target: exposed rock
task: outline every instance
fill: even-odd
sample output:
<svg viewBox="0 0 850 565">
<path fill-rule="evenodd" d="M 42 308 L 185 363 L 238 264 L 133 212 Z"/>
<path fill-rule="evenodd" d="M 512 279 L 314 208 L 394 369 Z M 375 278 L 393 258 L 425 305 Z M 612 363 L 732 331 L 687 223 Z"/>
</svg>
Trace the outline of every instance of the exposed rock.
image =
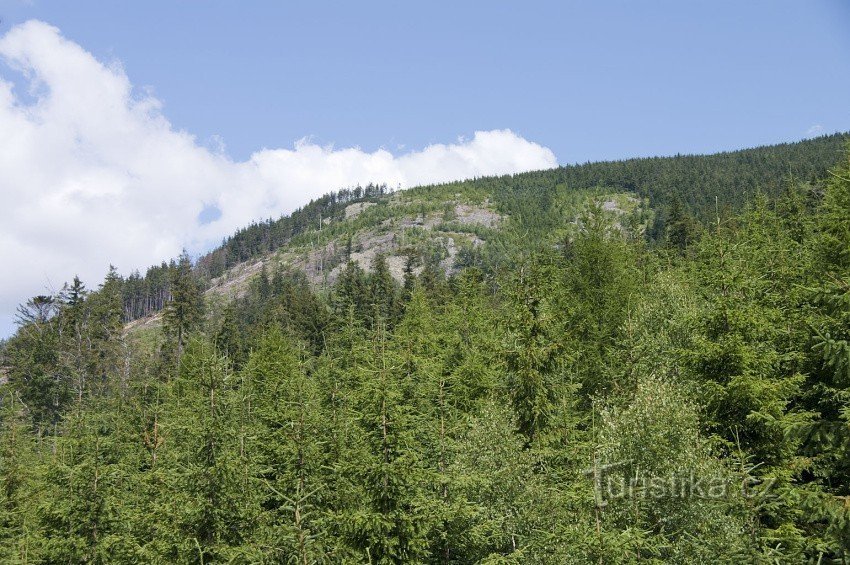
<svg viewBox="0 0 850 565">
<path fill-rule="evenodd" d="M 462 224 L 476 224 L 488 227 L 495 227 L 502 221 L 503 217 L 499 214 L 487 206 L 488 202 L 483 205 L 474 206 L 465 204 L 457 204 L 455 207 L 456 221 Z"/>
<path fill-rule="evenodd" d="M 621 208 L 620 204 L 617 200 L 613 199 L 609 199 L 601 202 L 601 208 L 606 211 L 617 212 L 615 213 L 623 214 L 630 210 L 625 210 Z M 632 208 L 640 202 L 637 198 L 630 196 L 626 196 L 625 199 L 629 206 Z"/>
<path fill-rule="evenodd" d="M 433 234 L 427 237 L 431 243 L 443 247 L 445 256 L 440 265 L 447 275 L 454 273 L 459 247 L 456 238 L 467 240 L 475 247 L 482 245 L 485 241 L 471 233 L 448 233 L 439 230 L 444 218 L 443 212 L 433 212 L 426 215 L 405 216 L 388 219 L 371 229 L 362 230 L 355 235 L 350 259 L 368 273 L 376 256 L 381 253 L 385 256 L 390 273 L 400 283 L 403 279 L 407 256 L 400 251 L 410 244 L 405 230 L 424 230 Z M 252 278 L 258 275 L 265 264 L 271 270 L 275 264 L 304 272 L 310 282 L 316 286 L 333 285 L 345 265 L 345 243 L 335 240 L 321 246 L 297 250 L 283 250 L 262 260 L 237 265 L 220 277 L 214 279 L 206 293 L 211 297 L 220 296 L 226 299 L 237 298 L 244 295 Z M 454 203 L 452 223 L 495 227 L 503 220 L 502 216 L 490 208 L 489 200 L 477 205 Z M 352 220 L 374 205 L 373 201 L 349 204 L 345 209 L 345 220 Z M 152 317 L 139 320 L 127 325 L 127 329 L 161 324 L 160 314 Z M 413 270 L 418 275 L 423 269 L 421 265 Z M 397 198 L 391 198 L 391 204 L 396 202 Z"/>
<path fill-rule="evenodd" d="M 359 202 L 348 205 L 345 209 L 345 219 L 348 220 L 355 218 L 361 214 L 366 209 L 375 205 L 375 203 L 371 202 Z"/>
</svg>

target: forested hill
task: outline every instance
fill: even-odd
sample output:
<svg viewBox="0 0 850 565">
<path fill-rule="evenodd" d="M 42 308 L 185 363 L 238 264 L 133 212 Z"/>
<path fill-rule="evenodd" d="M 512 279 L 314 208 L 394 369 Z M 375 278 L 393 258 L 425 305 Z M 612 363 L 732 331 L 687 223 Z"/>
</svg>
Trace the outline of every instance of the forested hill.
<svg viewBox="0 0 850 565">
<path fill-rule="evenodd" d="M 20 307 L 19 329 L 0 351 L 0 563 L 555 563 L 848 563 L 850 559 L 850 155 L 841 135 L 793 144 L 704 157 L 678 157 L 593 164 L 388 193 L 384 188 L 326 197 L 286 219 L 246 229 L 194 266 L 187 256 L 160 269 L 162 315 L 127 326 L 127 281 L 113 271 L 95 291 L 76 278 L 56 296 L 37 296 Z"/>
<path fill-rule="evenodd" d="M 423 199 L 440 198 L 453 190 L 482 192 L 490 195 L 502 213 L 513 215 L 525 205 L 516 198 L 540 200 L 545 208 L 548 195 L 559 188 L 578 190 L 601 188 L 615 192 L 628 192 L 649 200 L 649 205 L 657 212 L 650 236 L 654 238 L 663 237 L 673 197 L 680 199 L 685 210 L 701 220 L 714 217 L 716 201 L 725 210 L 739 210 L 758 190 L 775 197 L 783 190 L 783 182 L 794 179 L 809 182 L 822 178 L 840 157 L 850 134 L 842 133 L 802 141 L 707 155 L 682 155 L 599 162 L 564 166 L 555 169 L 495 177 L 489 177 L 438 186 L 427 186 L 409 189 Z M 269 253 L 285 245 L 296 235 L 318 229 L 318 221 L 344 218 L 345 206 L 354 201 L 377 201 L 387 193 L 387 187 L 370 185 L 364 188 L 344 189 L 311 202 L 291 215 L 254 224 L 237 232 L 218 248 L 200 260 L 206 274 L 216 277 L 229 267 Z"/>
<path fill-rule="evenodd" d="M 195 269 L 206 287 L 258 272 L 249 266 L 276 253 L 296 267 L 309 272 L 312 282 L 334 282 L 333 269 L 347 261 L 353 251 L 368 251 L 359 264 L 368 270 L 371 257 L 369 247 L 406 262 L 413 252 L 415 261 L 461 252 L 459 264 L 452 259 L 451 267 L 475 263 L 487 272 L 507 260 L 511 250 L 549 241 L 568 220 L 564 212 L 572 212 L 575 198 L 590 191 L 637 197 L 645 226 L 642 237 L 652 242 L 665 242 L 673 227 L 674 237 L 686 238 L 708 220 L 738 211 L 759 192 L 774 198 L 792 183 L 821 180 L 841 156 L 848 134 L 836 134 L 803 141 L 708 155 L 680 155 L 572 165 L 541 171 L 408 189 L 403 196 L 395 195 L 382 184 L 343 189 L 316 199 L 288 216 L 252 224 L 225 240 L 220 247 L 200 258 Z M 429 234 L 430 243 L 419 241 L 415 247 L 383 244 L 381 235 L 424 226 L 398 220 L 393 226 L 373 229 L 381 222 L 418 216 L 428 225 L 427 214 L 448 218 L 444 210 L 458 204 L 482 208 L 510 222 L 478 221 L 467 208 L 468 218 L 461 217 L 460 231 L 474 232 L 475 238 L 459 238 L 455 230 Z M 153 267 L 143 275 L 135 273 L 123 280 L 122 290 L 126 322 L 158 312 L 169 298 L 169 278 L 178 265 L 174 262 Z M 365 205 L 379 204 L 358 220 L 352 211 Z M 466 245 L 471 241 L 477 245 L 472 259 Z M 477 249 L 478 242 L 496 243 L 488 249 Z M 238 274 L 229 272 L 242 264 Z M 404 201 L 405 207 L 390 206 Z"/>
</svg>

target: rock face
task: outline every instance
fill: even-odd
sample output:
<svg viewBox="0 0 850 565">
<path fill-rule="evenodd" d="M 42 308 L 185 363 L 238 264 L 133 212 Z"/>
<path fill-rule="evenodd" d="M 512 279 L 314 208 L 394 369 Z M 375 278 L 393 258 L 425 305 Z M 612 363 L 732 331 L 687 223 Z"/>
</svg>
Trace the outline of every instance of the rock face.
<svg viewBox="0 0 850 565">
<path fill-rule="evenodd" d="M 242 295 L 253 277 L 258 276 L 264 264 L 270 273 L 279 266 L 303 271 L 309 280 L 318 287 L 333 285 L 349 259 L 368 272 L 376 256 L 384 255 L 393 278 L 401 282 L 409 256 L 422 257 L 426 255 L 439 258 L 439 264 L 447 275 L 455 272 L 458 255 L 464 248 L 472 249 L 484 244 L 487 230 L 497 229 L 504 218 L 493 209 L 488 199 L 478 204 L 447 202 L 437 211 L 432 205 L 429 212 L 411 214 L 410 210 L 415 204 L 389 201 L 390 212 L 371 213 L 375 202 L 356 202 L 345 207 L 343 218 L 323 220 L 323 229 L 337 235 L 323 241 L 318 236 L 313 243 L 285 247 L 261 260 L 239 265 L 212 282 L 208 294 L 231 298 Z M 358 225 L 366 222 L 357 229 L 345 225 L 358 218 Z M 414 272 L 418 274 L 422 270 L 421 261 L 415 262 Z"/>
<path fill-rule="evenodd" d="M 254 262 L 248 262 L 240 264 L 221 277 L 212 280 L 211 287 L 216 289 L 216 294 L 225 295 L 230 298 L 242 296 L 241 295 L 249 280 L 260 273 L 265 262 L 261 260 Z"/>
<path fill-rule="evenodd" d="M 478 226 L 491 229 L 496 227 L 504 218 L 489 207 L 489 201 L 479 205 L 455 204 L 451 214 L 436 212 L 417 216 L 406 215 L 384 220 L 376 227 L 362 232 L 352 239 L 352 252 L 349 258 L 368 272 L 376 256 L 380 254 L 385 256 L 390 272 L 396 280 L 402 281 L 408 256 L 412 252 L 422 252 L 422 246 L 438 251 L 442 259 L 439 263 L 447 275 L 454 272 L 458 253 L 461 245 L 477 247 L 485 242 L 474 233 L 450 229 L 454 225 L 471 227 Z M 346 264 L 344 260 L 325 274 L 309 267 L 320 262 L 323 251 L 316 251 L 298 265 L 317 284 L 333 284 Z M 417 275 L 423 268 L 419 265 L 413 268 Z M 364 210 L 359 207 L 353 214 L 358 215 Z M 346 218 L 349 218 L 350 205 L 346 210 Z M 327 257 L 329 249 L 325 248 L 323 256 Z"/>
<path fill-rule="evenodd" d="M 410 197 L 396 192 L 375 202 L 356 202 L 348 205 L 334 216 L 323 218 L 317 229 L 312 229 L 296 234 L 282 247 L 267 255 L 233 266 L 218 278 L 212 280 L 206 292 L 208 301 L 226 302 L 244 295 L 252 281 L 265 269 L 270 276 L 279 268 L 303 272 L 312 285 L 319 289 L 327 289 L 335 283 L 350 259 L 368 273 L 377 255 L 384 256 L 390 273 L 399 282 L 403 281 L 405 268 L 412 257 L 414 274 L 420 274 L 427 260 L 435 262 L 449 276 L 462 267 L 469 253 L 482 246 L 502 228 L 507 218 L 497 212 L 488 198 L 477 201 L 463 200 L 461 194 L 450 195 L 446 200 Z M 646 203 L 629 194 L 611 193 L 600 196 L 589 197 L 585 203 L 573 207 L 571 215 L 565 215 L 563 230 L 567 236 L 581 227 L 581 212 L 587 204 L 597 206 L 613 217 L 616 225 L 622 229 L 642 229 L 633 225 L 635 217 L 645 215 Z M 131 322 L 127 329 L 142 328 L 161 324 L 161 314 Z M 648 225 L 652 216 L 639 220 Z"/>
<path fill-rule="evenodd" d="M 327 288 L 334 284 L 350 259 L 368 273 L 377 255 L 384 255 L 391 275 L 401 283 L 409 256 L 414 258 L 414 274 L 420 274 L 425 256 L 436 261 L 448 276 L 456 272 L 463 253 L 484 245 L 489 235 L 499 228 L 506 218 L 497 212 L 488 199 L 475 203 L 454 200 L 439 202 L 408 200 L 397 194 L 378 202 L 358 202 L 347 205 L 341 217 L 323 219 L 320 230 L 289 244 L 265 257 L 238 265 L 212 282 L 207 295 L 228 300 L 243 295 L 251 281 L 265 266 L 270 275 L 278 267 L 303 271 L 311 283 L 318 288 Z M 642 210 L 643 202 L 627 194 L 609 194 L 593 202 L 615 218 L 618 226 Z M 565 225 L 576 227 L 580 221 L 577 216 Z"/>
<path fill-rule="evenodd" d="M 606 211 L 613 212 L 620 214 L 625 214 L 633 210 L 636 206 L 640 205 L 640 200 L 631 196 L 625 196 L 618 200 L 613 198 L 605 200 L 601 202 L 601 208 Z"/>
<path fill-rule="evenodd" d="M 353 219 L 360 215 L 363 211 L 376 204 L 372 202 L 360 202 L 351 204 L 345 208 L 345 219 L 348 220 Z"/>
<path fill-rule="evenodd" d="M 479 225 L 491 228 L 496 227 L 504 218 L 489 207 L 489 201 L 485 201 L 484 205 L 478 206 L 474 206 L 463 204 L 456 204 L 455 209 L 456 221 L 462 224 L 469 225 Z"/>
</svg>

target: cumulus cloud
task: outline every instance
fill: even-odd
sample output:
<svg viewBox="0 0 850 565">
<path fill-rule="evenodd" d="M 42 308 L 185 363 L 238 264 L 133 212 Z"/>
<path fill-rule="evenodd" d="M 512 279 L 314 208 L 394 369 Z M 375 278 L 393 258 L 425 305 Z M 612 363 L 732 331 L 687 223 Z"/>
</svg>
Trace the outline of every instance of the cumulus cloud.
<svg viewBox="0 0 850 565">
<path fill-rule="evenodd" d="M 217 151 L 201 145 L 189 132 L 175 130 L 163 114 L 159 100 L 134 88 L 119 63 L 104 64 L 48 24 L 32 20 L 12 29 L 0 39 L 0 57 L 10 71 L 19 73 L 28 89 L 22 92 L 0 74 L 0 204 L 4 221 L 0 224 L 0 314 L 7 329 L 16 304 L 51 284 L 57 287 L 77 273 L 93 287 L 111 262 L 123 273 L 175 256 L 184 247 L 195 253 L 206 250 L 239 227 L 259 218 L 277 217 L 330 190 L 371 182 L 385 182 L 394 187 L 553 167 L 557 165 L 554 153 L 507 130 L 479 131 L 470 139 L 397 155 L 385 150 L 366 152 L 358 148 L 337 148 L 300 140 L 288 149 L 263 149 L 242 162 L 228 158 L 221 139 Z"/>
<path fill-rule="evenodd" d="M 816 137 L 824 134 L 824 127 L 819 124 L 815 124 L 810 127 L 805 133 L 805 137 Z"/>
</svg>

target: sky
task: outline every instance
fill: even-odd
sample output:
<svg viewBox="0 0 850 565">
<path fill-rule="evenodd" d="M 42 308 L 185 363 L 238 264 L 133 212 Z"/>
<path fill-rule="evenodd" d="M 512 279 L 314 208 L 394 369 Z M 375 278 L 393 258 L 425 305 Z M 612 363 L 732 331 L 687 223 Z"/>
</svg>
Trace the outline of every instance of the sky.
<svg viewBox="0 0 850 565">
<path fill-rule="evenodd" d="M 177 255 L 183 247 L 198 254 L 253 220 L 279 216 L 328 191 L 371 181 L 404 187 L 482 175 L 509 173 L 587 161 L 682 153 L 703 153 L 788 141 L 850 129 L 850 3 L 845 1 L 543 2 L 231 2 L 0 0 L 0 285 L 0 336 L 10 334 L 15 306 L 30 296 L 55 290 L 76 274 L 95 288 L 112 262 L 123 274 Z"/>
</svg>

